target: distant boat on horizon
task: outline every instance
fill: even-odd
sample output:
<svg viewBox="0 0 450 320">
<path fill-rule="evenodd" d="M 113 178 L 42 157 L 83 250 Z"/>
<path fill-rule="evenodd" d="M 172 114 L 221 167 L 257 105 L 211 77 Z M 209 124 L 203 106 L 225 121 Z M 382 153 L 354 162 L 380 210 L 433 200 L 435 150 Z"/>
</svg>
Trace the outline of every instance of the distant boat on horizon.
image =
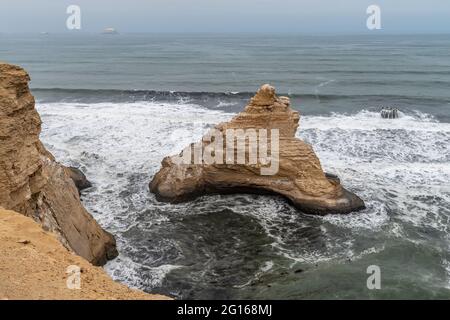
<svg viewBox="0 0 450 320">
<path fill-rule="evenodd" d="M 102 32 L 102 34 L 107 34 L 111 35 L 118 34 L 118 32 L 115 28 L 107 27 L 109 28 L 105 28 Z"/>
</svg>

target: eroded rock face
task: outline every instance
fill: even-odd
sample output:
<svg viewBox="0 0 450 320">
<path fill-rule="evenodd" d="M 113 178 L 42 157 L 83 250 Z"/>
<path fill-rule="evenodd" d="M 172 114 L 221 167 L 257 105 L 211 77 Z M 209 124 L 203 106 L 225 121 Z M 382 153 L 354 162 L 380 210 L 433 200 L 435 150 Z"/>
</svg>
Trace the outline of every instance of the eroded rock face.
<svg viewBox="0 0 450 320">
<path fill-rule="evenodd" d="M 346 213 L 363 209 L 365 204 L 359 197 L 343 188 L 336 177 L 327 177 L 323 171 L 319 160 L 310 145 L 295 137 L 299 121 L 299 113 L 290 108 L 290 100 L 286 97 L 277 97 L 274 88 L 264 84 L 243 111 L 228 122 L 217 125 L 214 130 L 222 135 L 223 139 L 212 138 L 209 132 L 200 142 L 189 146 L 179 155 L 163 158 L 162 167 L 150 183 L 150 189 L 156 196 L 158 200 L 172 202 L 186 201 L 205 194 L 216 193 L 238 193 L 242 192 L 268 194 L 278 194 L 284 196 L 296 207 L 304 212 L 313 214 Z M 278 132 L 278 137 L 267 139 L 267 155 L 273 154 L 270 163 L 263 161 L 266 157 L 259 157 L 257 163 L 248 162 L 237 164 L 238 144 L 226 143 L 229 130 L 242 129 L 246 131 L 253 129 L 258 133 L 267 130 L 267 137 L 272 130 Z M 216 151 L 211 153 L 209 149 L 214 141 L 224 141 L 223 152 L 225 158 L 234 157 L 234 162 L 196 162 L 194 154 L 198 149 L 203 154 L 221 155 Z M 246 139 L 245 159 L 250 160 L 250 139 Z M 180 156 L 186 155 L 186 151 L 191 162 L 180 161 Z M 259 144 L 263 140 L 261 134 L 256 136 Z M 262 143 L 258 148 L 260 156 Z M 263 169 L 270 172 L 263 174 Z M 273 157 L 274 152 L 278 157 Z"/>
<path fill-rule="evenodd" d="M 80 169 L 73 167 L 65 167 L 65 169 L 69 176 L 73 181 L 74 182 L 77 189 L 78 189 L 79 193 L 83 190 L 91 187 L 92 183 L 87 179 L 85 175 Z"/>
<path fill-rule="evenodd" d="M 40 141 L 41 120 L 34 106 L 34 99 L 29 90 L 28 86 L 29 76 L 22 68 L 0 62 L 0 206 L 20 213 L 30 217 L 42 225 L 44 229 L 55 233 L 62 244 L 94 264 L 101 265 L 117 255 L 115 240 L 113 236 L 102 229 L 81 204 L 77 188 L 62 165 L 56 162 L 54 158 L 45 148 Z"/>
</svg>

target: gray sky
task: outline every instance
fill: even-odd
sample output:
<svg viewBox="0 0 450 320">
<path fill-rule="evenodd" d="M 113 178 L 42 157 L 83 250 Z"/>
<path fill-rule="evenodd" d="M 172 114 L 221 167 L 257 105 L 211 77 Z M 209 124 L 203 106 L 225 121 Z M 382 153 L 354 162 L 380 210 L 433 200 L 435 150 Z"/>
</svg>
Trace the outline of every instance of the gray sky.
<svg viewBox="0 0 450 320">
<path fill-rule="evenodd" d="M 267 0 L 69 0 L 0 0 L 0 32 L 70 32 L 66 29 L 67 5 L 74 4 L 81 6 L 81 22 L 82 32 L 98 32 L 106 27 L 114 27 L 121 32 L 258 32 L 265 33 L 272 32 L 317 33 L 360 33 L 369 32 L 366 27 L 366 8 L 372 4 L 378 4 L 381 8 L 382 30 L 374 32 L 395 33 L 450 33 L 450 0 Z"/>
</svg>

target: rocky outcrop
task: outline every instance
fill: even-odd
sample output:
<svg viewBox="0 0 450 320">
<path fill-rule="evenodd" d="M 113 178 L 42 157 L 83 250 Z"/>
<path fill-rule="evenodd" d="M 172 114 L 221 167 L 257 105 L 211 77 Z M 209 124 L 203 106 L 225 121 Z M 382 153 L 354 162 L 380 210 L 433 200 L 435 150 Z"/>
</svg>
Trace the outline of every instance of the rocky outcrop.
<svg viewBox="0 0 450 320">
<path fill-rule="evenodd" d="M 75 185 L 79 192 L 80 193 L 81 191 L 91 187 L 92 186 L 91 182 L 87 179 L 85 175 L 80 169 L 73 167 L 65 167 L 65 169 L 70 178 L 72 179 L 75 184 Z"/>
<path fill-rule="evenodd" d="M 320 163 L 311 146 L 295 137 L 299 121 L 299 113 L 290 108 L 290 100 L 286 97 L 277 97 L 274 88 L 264 84 L 243 111 L 228 122 L 220 124 L 203 137 L 202 141 L 189 146 L 178 155 L 163 159 L 161 168 L 150 183 L 150 189 L 160 201 L 177 202 L 185 201 L 201 195 L 213 193 L 238 193 L 243 192 L 282 195 L 301 211 L 312 214 L 347 213 L 365 208 L 364 203 L 359 197 L 343 188 L 337 176 L 325 175 Z M 238 133 L 241 128 L 241 138 L 232 137 Z M 244 155 L 239 158 L 239 153 L 244 147 Z"/>
<path fill-rule="evenodd" d="M 115 240 L 112 235 L 102 229 L 99 225 L 81 204 L 78 191 L 63 166 L 56 162 L 54 158 L 44 147 L 39 139 L 41 127 L 41 120 L 34 106 L 34 99 L 29 90 L 28 86 L 29 76 L 22 68 L 0 62 L 0 205 L 6 209 L 10 209 L 32 218 L 41 225 L 44 229 L 55 233 L 62 244 L 94 264 L 100 265 L 117 255 Z"/>
<path fill-rule="evenodd" d="M 0 300 L 9 299 L 14 300 L 21 299 L 55 299 L 59 300 L 66 299 L 137 299 L 164 300 L 169 298 L 164 296 L 147 294 L 141 291 L 131 289 L 112 280 L 102 268 L 93 266 L 82 258 L 69 251 L 60 244 L 52 233 L 44 232 L 40 226 L 30 218 L 17 213 L 0 208 Z M 79 274 L 79 283 L 74 277 Z"/>
</svg>

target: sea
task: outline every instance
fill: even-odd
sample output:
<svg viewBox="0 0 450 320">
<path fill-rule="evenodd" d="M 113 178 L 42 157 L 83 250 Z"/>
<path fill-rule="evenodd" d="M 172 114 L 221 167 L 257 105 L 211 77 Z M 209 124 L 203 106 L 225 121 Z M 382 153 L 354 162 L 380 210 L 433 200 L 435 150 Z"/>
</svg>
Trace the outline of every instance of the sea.
<svg viewBox="0 0 450 320">
<path fill-rule="evenodd" d="M 112 278 L 129 286 L 182 299 L 450 299 L 450 35 L 382 35 L 218 34 L 127 34 L 109 35 L 66 33 L 62 34 L 0 34 L 0 60 L 23 66 L 31 76 L 30 86 L 43 122 L 41 140 L 62 164 L 79 167 L 94 185 L 82 193 L 83 204 L 104 228 L 116 236 L 120 255 L 106 264 L 105 269 Z M 197 140 L 214 124 L 228 120 L 241 111 L 258 88 L 265 82 L 275 86 L 278 93 L 290 97 L 292 105 L 301 115 L 297 136 L 312 145 L 325 171 L 339 175 L 344 186 L 364 199 L 367 209 L 346 215 L 312 216 L 296 210 L 281 197 L 243 194 L 205 196 L 186 203 L 172 204 L 158 202 L 147 187 L 164 157 L 177 153 L 186 145 Z M 381 119 L 380 110 L 387 107 L 398 108 L 400 117 L 396 119 Z"/>
</svg>

